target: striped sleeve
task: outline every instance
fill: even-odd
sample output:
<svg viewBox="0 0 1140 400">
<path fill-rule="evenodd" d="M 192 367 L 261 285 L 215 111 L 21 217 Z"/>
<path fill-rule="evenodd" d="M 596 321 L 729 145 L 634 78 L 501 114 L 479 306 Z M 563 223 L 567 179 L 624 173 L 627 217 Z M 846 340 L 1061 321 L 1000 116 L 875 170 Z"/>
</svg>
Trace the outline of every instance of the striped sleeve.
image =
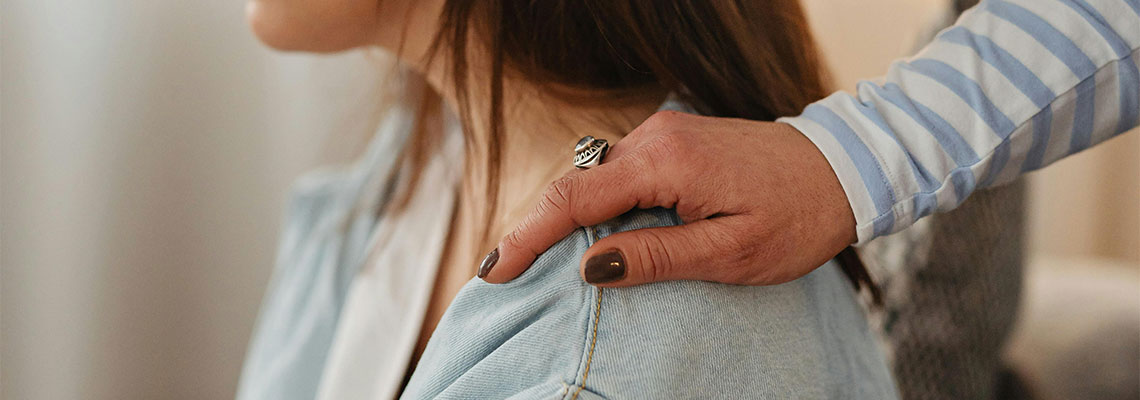
<svg viewBox="0 0 1140 400">
<path fill-rule="evenodd" d="M 840 91 L 809 106 L 797 117 L 780 119 L 804 133 L 824 153 L 842 184 L 857 221 L 858 244 L 904 229 L 931 213 L 953 209 L 976 189 L 1004 183 L 1129 130 L 1138 124 L 1140 112 L 1140 0 L 988 0 L 968 12 L 914 57 L 894 62 L 884 78 L 859 83 L 854 95 Z"/>
</svg>

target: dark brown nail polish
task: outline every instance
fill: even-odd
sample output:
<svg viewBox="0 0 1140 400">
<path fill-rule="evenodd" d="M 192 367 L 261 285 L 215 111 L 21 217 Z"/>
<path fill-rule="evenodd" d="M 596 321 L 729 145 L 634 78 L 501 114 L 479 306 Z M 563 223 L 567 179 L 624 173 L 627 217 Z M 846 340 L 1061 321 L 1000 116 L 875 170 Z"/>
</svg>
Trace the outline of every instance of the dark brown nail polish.
<svg viewBox="0 0 1140 400">
<path fill-rule="evenodd" d="M 620 252 L 616 250 L 612 250 L 592 257 L 587 260 L 584 275 L 587 282 L 593 284 L 606 283 L 616 281 L 625 277 L 626 273 L 626 266 L 623 258 Z"/>
<path fill-rule="evenodd" d="M 481 263 L 476 276 L 482 279 L 486 277 L 495 265 L 499 259 L 499 250 L 500 249 L 496 248 L 487 254 Z"/>
</svg>

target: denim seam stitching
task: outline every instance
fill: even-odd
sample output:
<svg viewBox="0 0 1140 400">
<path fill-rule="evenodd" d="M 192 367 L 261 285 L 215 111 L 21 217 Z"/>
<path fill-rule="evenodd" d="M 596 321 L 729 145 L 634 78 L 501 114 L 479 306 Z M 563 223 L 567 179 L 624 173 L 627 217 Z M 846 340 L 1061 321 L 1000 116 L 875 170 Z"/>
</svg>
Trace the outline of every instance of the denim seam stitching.
<svg viewBox="0 0 1140 400">
<path fill-rule="evenodd" d="M 595 312 L 591 336 L 591 341 L 589 350 L 587 354 L 586 364 L 581 383 L 570 399 L 572 400 L 576 400 L 579 394 L 584 387 L 588 378 L 588 377 L 597 339 L 597 330 L 600 317 L 603 288 L 598 288 L 598 293 L 596 297 Z"/>
<path fill-rule="evenodd" d="M 588 378 L 597 340 L 597 331 L 600 319 L 603 289 L 599 287 L 597 290 L 596 301 L 594 307 L 594 313 L 590 336 L 590 346 L 586 355 L 585 365 L 581 381 L 577 388 L 571 396 L 571 400 L 576 400 L 584 387 Z M 598 240 L 596 227 L 591 226 L 585 228 L 587 242 L 591 245 Z"/>
</svg>

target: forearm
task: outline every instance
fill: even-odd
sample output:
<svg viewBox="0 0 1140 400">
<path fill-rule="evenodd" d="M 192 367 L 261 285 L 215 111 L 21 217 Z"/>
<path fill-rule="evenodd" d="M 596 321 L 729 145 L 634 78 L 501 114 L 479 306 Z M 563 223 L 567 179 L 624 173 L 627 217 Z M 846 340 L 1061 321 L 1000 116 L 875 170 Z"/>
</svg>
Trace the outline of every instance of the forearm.
<svg viewBox="0 0 1140 400">
<path fill-rule="evenodd" d="M 808 107 L 801 116 L 780 120 L 796 127 L 818 146 L 838 175 L 856 218 L 859 243 L 905 228 L 932 212 L 951 210 L 978 188 L 999 184 L 1113 137 L 1136 125 L 1140 108 L 1140 76 L 1136 61 L 1140 56 L 1140 0 L 1017 0 L 985 2 L 970 12 L 916 56 L 894 64 L 882 81 L 860 83 L 855 95 L 839 92 Z"/>
</svg>

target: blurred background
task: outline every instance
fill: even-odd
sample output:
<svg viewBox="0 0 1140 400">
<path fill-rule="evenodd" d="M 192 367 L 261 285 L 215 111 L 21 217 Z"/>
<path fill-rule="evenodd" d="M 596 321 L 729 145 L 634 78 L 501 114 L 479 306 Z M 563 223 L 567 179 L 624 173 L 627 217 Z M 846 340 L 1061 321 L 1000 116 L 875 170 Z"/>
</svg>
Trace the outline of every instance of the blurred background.
<svg viewBox="0 0 1140 400">
<path fill-rule="evenodd" d="M 0 7 L 0 397 L 6 399 L 221 399 L 233 397 L 242 358 L 272 266 L 278 225 L 288 184 L 301 172 L 321 164 L 346 162 L 367 139 L 381 78 L 389 62 L 384 56 L 361 51 L 331 56 L 274 53 L 260 46 L 247 30 L 240 0 L 126 1 L 1 0 Z M 1006 356 L 1032 379 L 1049 382 L 1057 366 L 1075 361 L 1035 349 L 1080 346 L 1088 340 L 1134 342 L 1140 329 L 1140 135 L 1135 131 L 1030 176 L 1028 272 L 1021 319 Z M 909 54 L 922 36 L 948 12 L 942 0 L 804 0 L 838 86 L 852 89 L 857 80 L 882 74 L 891 60 Z M 1081 357 L 1115 356 L 1090 347 Z M 1140 348 L 1122 354 L 1140 365 Z"/>
</svg>

